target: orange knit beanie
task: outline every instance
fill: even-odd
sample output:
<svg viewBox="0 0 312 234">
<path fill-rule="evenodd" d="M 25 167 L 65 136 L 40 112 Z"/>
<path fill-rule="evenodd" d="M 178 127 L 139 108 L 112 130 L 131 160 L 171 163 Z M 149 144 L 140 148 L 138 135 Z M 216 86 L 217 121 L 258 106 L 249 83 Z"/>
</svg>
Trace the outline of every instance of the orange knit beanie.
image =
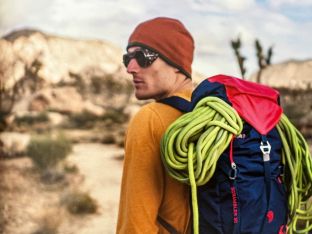
<svg viewBox="0 0 312 234">
<path fill-rule="evenodd" d="M 159 18 L 152 19 L 139 24 L 131 35 L 128 41 L 127 49 L 134 46 L 139 46 L 147 48 L 151 50 L 159 53 L 161 58 L 166 61 L 170 65 L 175 67 L 188 77 L 191 78 L 192 71 L 191 66 L 193 60 L 194 46 L 194 41 L 191 35 L 182 23 L 178 20 L 170 18 L 162 17 L 157 17 Z"/>
</svg>

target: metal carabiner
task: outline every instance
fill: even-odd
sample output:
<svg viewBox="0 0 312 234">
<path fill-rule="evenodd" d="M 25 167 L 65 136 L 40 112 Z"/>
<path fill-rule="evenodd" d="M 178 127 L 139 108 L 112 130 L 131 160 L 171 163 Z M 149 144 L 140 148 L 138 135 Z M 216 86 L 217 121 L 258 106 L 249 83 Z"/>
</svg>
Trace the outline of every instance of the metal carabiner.
<svg viewBox="0 0 312 234">
<path fill-rule="evenodd" d="M 260 150 L 262 151 L 263 155 L 263 160 L 264 162 L 269 161 L 270 161 L 270 157 L 271 147 L 270 143 L 267 141 L 266 140 L 266 144 L 265 146 L 263 141 L 261 141 Z"/>
<path fill-rule="evenodd" d="M 236 179 L 237 175 L 237 168 L 235 163 L 233 161 L 231 164 L 231 168 L 232 168 L 229 173 L 229 179 L 234 180 Z"/>
</svg>

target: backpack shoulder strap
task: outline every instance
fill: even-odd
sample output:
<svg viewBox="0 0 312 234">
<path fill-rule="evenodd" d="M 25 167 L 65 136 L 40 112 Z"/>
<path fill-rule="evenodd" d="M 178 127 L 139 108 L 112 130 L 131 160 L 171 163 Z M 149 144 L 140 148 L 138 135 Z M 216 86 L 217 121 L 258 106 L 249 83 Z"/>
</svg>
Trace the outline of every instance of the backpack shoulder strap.
<svg viewBox="0 0 312 234">
<path fill-rule="evenodd" d="M 172 97 L 165 98 L 158 101 L 159 102 L 165 104 L 166 104 L 175 108 L 181 111 L 182 112 L 187 113 L 185 112 L 190 112 L 192 108 L 192 102 L 190 102 L 183 98 L 176 96 L 170 96 Z"/>
<path fill-rule="evenodd" d="M 161 217 L 158 214 L 157 219 L 157 221 L 171 234 L 179 234 L 179 232 L 170 224 Z"/>
</svg>

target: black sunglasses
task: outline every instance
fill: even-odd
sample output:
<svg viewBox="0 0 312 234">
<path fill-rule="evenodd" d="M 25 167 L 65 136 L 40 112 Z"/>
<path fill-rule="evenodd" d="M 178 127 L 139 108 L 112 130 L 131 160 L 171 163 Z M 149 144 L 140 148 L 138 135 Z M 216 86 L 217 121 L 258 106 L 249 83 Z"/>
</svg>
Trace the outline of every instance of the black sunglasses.
<svg viewBox="0 0 312 234">
<path fill-rule="evenodd" d="M 133 51 L 135 52 L 128 53 L 123 55 L 123 62 L 126 67 L 128 66 L 132 58 L 136 59 L 136 60 L 140 67 L 145 68 L 146 68 L 152 64 L 159 56 L 159 54 L 148 49 L 144 48 L 140 48 L 140 49 Z"/>
</svg>

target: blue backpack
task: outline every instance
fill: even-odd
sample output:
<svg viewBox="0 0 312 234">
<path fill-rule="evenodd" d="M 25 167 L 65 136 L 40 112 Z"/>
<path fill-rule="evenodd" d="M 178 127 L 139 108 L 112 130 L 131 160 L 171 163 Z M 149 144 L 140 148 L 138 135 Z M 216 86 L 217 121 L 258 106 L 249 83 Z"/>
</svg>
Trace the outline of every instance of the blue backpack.
<svg viewBox="0 0 312 234">
<path fill-rule="evenodd" d="M 205 97 L 211 96 L 220 98 L 235 109 L 244 122 L 242 132 L 230 141 L 229 147 L 222 153 L 217 162 L 215 172 L 209 181 L 205 184 L 197 187 L 197 197 L 199 224 L 199 234 L 257 234 L 261 233 L 268 234 L 281 234 L 286 233 L 286 227 L 288 216 L 287 195 L 286 188 L 282 179 L 284 168 L 281 158 L 282 150 L 282 143 L 276 127 L 282 113 L 279 103 L 279 92 L 265 86 L 222 75 L 218 75 L 205 80 L 193 91 L 191 103 L 179 97 L 170 97 L 160 101 L 184 112 L 189 112 L 193 110 L 197 103 Z"/>
</svg>

